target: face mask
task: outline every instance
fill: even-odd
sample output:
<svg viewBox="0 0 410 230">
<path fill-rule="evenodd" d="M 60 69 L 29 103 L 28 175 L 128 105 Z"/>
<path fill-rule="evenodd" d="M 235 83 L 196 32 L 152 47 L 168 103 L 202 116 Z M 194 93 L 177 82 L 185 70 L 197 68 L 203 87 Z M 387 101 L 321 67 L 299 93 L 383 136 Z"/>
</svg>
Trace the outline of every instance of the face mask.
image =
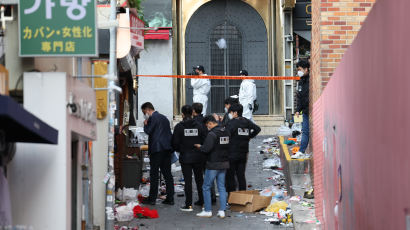
<svg viewBox="0 0 410 230">
<path fill-rule="evenodd" d="M 143 116 L 145 120 L 149 119 L 149 115 L 148 114 L 144 114 Z"/>
<path fill-rule="evenodd" d="M 228 111 L 228 110 L 225 106 L 224 110 L 226 114 Z"/>
<path fill-rule="evenodd" d="M 304 72 L 302 71 L 298 71 L 297 74 L 299 77 L 303 77 L 304 76 Z"/>
<path fill-rule="evenodd" d="M 228 116 L 231 121 L 233 119 L 233 115 L 230 113 L 229 112 Z"/>
</svg>

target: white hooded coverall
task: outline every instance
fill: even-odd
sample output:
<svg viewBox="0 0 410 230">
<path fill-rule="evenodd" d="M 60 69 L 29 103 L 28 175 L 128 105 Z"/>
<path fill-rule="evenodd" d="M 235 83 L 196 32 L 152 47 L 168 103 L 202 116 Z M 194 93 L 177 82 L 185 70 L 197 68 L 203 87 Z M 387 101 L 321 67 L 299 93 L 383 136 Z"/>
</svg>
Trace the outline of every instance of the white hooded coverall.
<svg viewBox="0 0 410 230">
<path fill-rule="evenodd" d="M 191 85 L 193 88 L 193 102 L 196 103 L 200 103 L 203 105 L 203 109 L 202 113 L 204 116 L 206 115 L 208 99 L 208 95 L 210 91 L 211 85 L 210 80 L 208 79 L 191 79 Z M 205 74 L 201 76 L 206 76 L 206 74 Z"/>
<path fill-rule="evenodd" d="M 253 121 L 252 115 L 252 111 L 254 106 L 254 101 L 255 101 L 257 97 L 256 92 L 256 85 L 254 84 L 254 80 L 246 79 L 244 80 L 243 80 L 240 86 L 239 95 L 239 101 L 240 103 L 243 107 L 243 114 L 242 116 Z M 249 109 L 251 105 L 252 109 Z"/>
</svg>

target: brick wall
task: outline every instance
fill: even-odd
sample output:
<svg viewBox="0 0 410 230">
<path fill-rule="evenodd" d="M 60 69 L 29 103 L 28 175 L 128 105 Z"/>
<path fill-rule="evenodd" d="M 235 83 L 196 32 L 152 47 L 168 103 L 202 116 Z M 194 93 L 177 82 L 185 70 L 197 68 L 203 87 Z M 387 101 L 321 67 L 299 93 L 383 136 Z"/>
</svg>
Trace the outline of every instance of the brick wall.
<svg viewBox="0 0 410 230">
<path fill-rule="evenodd" d="M 325 86 L 330 79 L 334 71 L 347 49 L 353 41 L 356 36 L 375 1 L 376 0 L 316 0 L 312 2 L 312 55 L 311 59 L 312 65 L 312 102 L 316 101 Z"/>
</svg>

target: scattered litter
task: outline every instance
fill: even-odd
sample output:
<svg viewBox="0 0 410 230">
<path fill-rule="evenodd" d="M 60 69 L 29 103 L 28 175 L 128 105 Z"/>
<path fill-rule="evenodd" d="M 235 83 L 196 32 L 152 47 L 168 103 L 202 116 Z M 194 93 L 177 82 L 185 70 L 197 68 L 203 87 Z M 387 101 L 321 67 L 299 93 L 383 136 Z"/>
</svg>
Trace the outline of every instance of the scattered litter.
<svg viewBox="0 0 410 230">
<path fill-rule="evenodd" d="M 143 197 L 147 197 L 149 196 L 150 184 L 145 184 L 147 185 L 141 185 L 139 191 L 139 195 L 140 193 Z"/>
<path fill-rule="evenodd" d="M 280 219 L 275 218 L 267 218 L 263 220 L 266 222 L 280 221 L 278 220 Z"/>
<path fill-rule="evenodd" d="M 184 186 L 180 185 L 175 185 L 174 187 L 175 193 L 180 193 L 184 192 Z"/>
<path fill-rule="evenodd" d="M 272 216 L 275 214 L 272 212 L 260 211 L 261 216 L 262 215 L 268 216 Z"/>
<path fill-rule="evenodd" d="M 130 221 L 134 218 L 132 209 L 131 209 L 127 206 L 121 206 L 116 208 L 116 217 L 117 221 L 123 222 L 126 221 Z"/>
<path fill-rule="evenodd" d="M 302 199 L 301 198 L 300 196 L 294 196 L 290 198 L 289 201 L 294 201 L 298 202 Z"/>
<path fill-rule="evenodd" d="M 290 136 L 292 134 L 292 130 L 290 128 L 283 125 L 278 129 L 277 134 L 277 136 Z"/>
<path fill-rule="evenodd" d="M 283 142 L 285 143 L 283 144 L 289 145 L 293 145 L 297 143 L 293 140 L 287 140 Z"/>
<path fill-rule="evenodd" d="M 281 210 L 287 210 L 285 209 L 289 206 L 288 205 L 286 202 L 282 201 L 278 201 L 268 206 L 265 210 L 266 212 L 270 212 L 277 213 Z"/>
<path fill-rule="evenodd" d="M 281 163 L 279 158 L 270 158 L 272 159 L 268 159 L 263 162 L 263 168 L 281 168 Z"/>
<path fill-rule="evenodd" d="M 138 205 L 133 208 L 133 213 L 135 218 L 148 218 L 152 219 L 160 217 L 159 216 L 157 210 L 153 209 L 152 210 L 146 207 L 142 207 Z"/>
<path fill-rule="evenodd" d="M 182 170 L 181 167 L 182 166 L 177 166 L 174 164 L 172 164 L 171 167 L 171 172 L 174 173 L 178 172 Z"/>
<path fill-rule="evenodd" d="M 137 190 L 133 188 L 124 188 L 124 190 L 122 192 L 122 199 L 119 200 L 123 201 L 132 201 L 137 199 L 138 190 Z"/>
</svg>

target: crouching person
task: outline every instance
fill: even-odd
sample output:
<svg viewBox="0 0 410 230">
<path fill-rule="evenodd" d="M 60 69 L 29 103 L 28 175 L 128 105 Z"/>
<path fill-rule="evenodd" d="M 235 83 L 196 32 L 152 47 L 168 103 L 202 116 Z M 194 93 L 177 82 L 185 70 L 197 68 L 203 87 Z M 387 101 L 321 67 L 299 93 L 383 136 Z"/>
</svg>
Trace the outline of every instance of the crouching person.
<svg viewBox="0 0 410 230">
<path fill-rule="evenodd" d="M 229 145 L 230 133 L 223 127 L 219 126 L 214 117 L 210 115 L 205 118 L 204 121 L 209 131 L 203 145 L 196 144 L 195 147 L 199 148 L 201 152 L 205 153 L 207 157 L 205 175 L 203 186 L 203 194 L 205 205 L 204 210 L 196 215 L 199 217 L 212 217 L 211 190 L 212 184 L 216 177 L 219 194 L 220 207 L 218 213 L 218 217 L 223 218 L 225 217 L 225 212 L 227 201 L 227 195 L 225 187 L 225 181 L 226 171 L 229 167 Z"/>
</svg>

